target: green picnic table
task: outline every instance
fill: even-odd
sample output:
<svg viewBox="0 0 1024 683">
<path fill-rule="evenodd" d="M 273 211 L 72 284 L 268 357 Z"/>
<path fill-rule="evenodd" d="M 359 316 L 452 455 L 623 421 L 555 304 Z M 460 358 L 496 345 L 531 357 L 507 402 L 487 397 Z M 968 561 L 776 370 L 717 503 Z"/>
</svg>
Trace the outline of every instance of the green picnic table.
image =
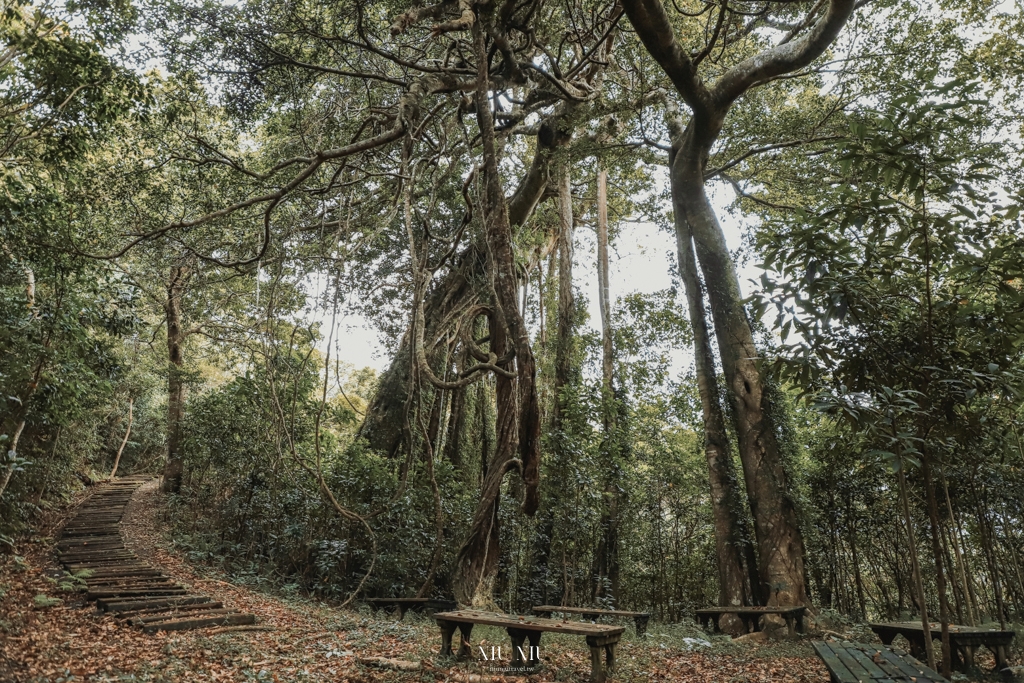
<svg viewBox="0 0 1024 683">
<path fill-rule="evenodd" d="M 856 642 L 814 641 L 812 644 L 816 652 L 829 670 L 832 683 L 947 683 L 945 678 L 902 650 L 890 647 Z"/>
</svg>

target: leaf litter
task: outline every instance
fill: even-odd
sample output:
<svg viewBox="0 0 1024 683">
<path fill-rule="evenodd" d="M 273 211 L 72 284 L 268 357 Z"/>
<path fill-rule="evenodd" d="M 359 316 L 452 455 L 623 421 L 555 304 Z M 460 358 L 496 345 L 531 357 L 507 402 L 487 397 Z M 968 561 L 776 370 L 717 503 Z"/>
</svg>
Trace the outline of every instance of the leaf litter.
<svg viewBox="0 0 1024 683">
<path fill-rule="evenodd" d="M 341 683 L 436 681 L 529 681 L 533 683 L 589 680 L 590 654 L 580 637 L 546 633 L 541 642 L 543 668 L 528 677 L 493 675 L 488 661 L 457 662 L 439 657 L 440 634 L 433 621 L 410 612 L 403 623 L 384 613 L 336 609 L 318 601 L 278 597 L 232 583 L 211 568 L 193 566 L 169 547 L 162 535 L 160 496 L 151 482 L 132 499 L 121 526 L 128 545 L 141 557 L 159 565 L 172 577 L 231 606 L 258 615 L 258 625 L 272 630 L 240 630 L 208 629 L 147 635 L 98 611 L 70 586 L 55 562 L 52 537 L 40 537 L 21 543 L 13 554 L 0 559 L 0 683 L 140 682 L 145 683 L 244 681 L 283 683 L 322 681 Z M 659 625 L 659 633 L 640 640 L 628 629 L 619 647 L 615 682 L 672 681 L 683 683 L 825 683 L 829 676 L 807 642 L 739 646 L 719 637 L 709 639 L 692 625 Z M 509 641 L 503 630 L 476 626 L 473 643 L 502 646 Z M 416 665 L 380 668 L 381 661 Z"/>
</svg>

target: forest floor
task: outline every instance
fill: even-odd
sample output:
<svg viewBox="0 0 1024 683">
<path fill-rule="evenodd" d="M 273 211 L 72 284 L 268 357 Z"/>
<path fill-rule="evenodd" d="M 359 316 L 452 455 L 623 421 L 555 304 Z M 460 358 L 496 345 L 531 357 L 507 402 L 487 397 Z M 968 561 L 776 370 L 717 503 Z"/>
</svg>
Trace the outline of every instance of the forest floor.
<svg viewBox="0 0 1024 683">
<path fill-rule="evenodd" d="M 129 504 L 122 528 L 128 546 L 143 559 L 159 565 L 174 579 L 240 610 L 256 614 L 263 630 L 219 632 L 214 629 L 146 635 L 95 610 L 56 565 L 52 536 L 43 535 L 22 544 L 15 554 L 0 560 L 0 682 L 20 683 L 220 681 L 271 681 L 278 683 L 321 681 L 361 683 L 371 681 L 468 681 L 472 680 L 499 681 L 587 681 L 590 674 L 589 652 L 580 637 L 546 634 L 542 640 L 542 671 L 529 677 L 494 677 L 485 668 L 491 662 L 459 663 L 438 657 L 440 634 L 433 621 L 410 612 L 402 622 L 385 613 L 333 608 L 317 601 L 277 596 L 231 583 L 214 569 L 189 564 L 163 537 L 159 518 L 162 502 L 154 481 L 140 489 Z M 726 637 L 708 637 L 695 626 L 652 623 L 646 638 L 640 641 L 628 627 L 619 648 L 615 682 L 672 681 L 690 683 L 827 683 L 829 676 L 807 641 L 753 644 L 732 642 Z M 474 646 L 508 646 L 506 633 L 496 628 L 475 627 Z M 373 657 L 409 662 L 420 668 L 413 671 L 382 670 L 359 659 Z M 62 520 L 53 519 L 48 531 L 59 528 Z"/>
</svg>

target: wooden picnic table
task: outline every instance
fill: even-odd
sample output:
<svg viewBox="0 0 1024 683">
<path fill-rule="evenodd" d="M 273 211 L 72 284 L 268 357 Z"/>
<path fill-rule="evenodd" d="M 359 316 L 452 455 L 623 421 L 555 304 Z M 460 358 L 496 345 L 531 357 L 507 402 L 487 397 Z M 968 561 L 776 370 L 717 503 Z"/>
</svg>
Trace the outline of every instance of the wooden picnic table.
<svg viewBox="0 0 1024 683">
<path fill-rule="evenodd" d="M 899 649 L 855 642 L 836 642 L 814 641 L 813 647 L 828 669 L 833 683 L 946 683 L 946 679 L 910 655 Z"/>
<path fill-rule="evenodd" d="M 540 664 L 539 643 L 543 632 L 563 633 L 584 636 L 591 653 L 591 683 L 604 683 L 615 664 L 615 650 L 625 627 L 565 621 L 535 617 L 509 615 L 473 610 L 457 610 L 433 615 L 441 630 L 442 639 L 441 656 L 451 656 L 451 640 L 457 628 L 461 633 L 460 645 L 456 657 L 464 660 L 471 656 L 470 639 L 473 626 L 478 624 L 505 628 L 512 641 L 512 659 L 509 667 L 535 669 Z M 523 646 L 528 639 L 530 650 L 524 651 Z M 605 657 L 604 665 L 601 656 L 603 650 Z"/>
<path fill-rule="evenodd" d="M 458 604 L 454 601 L 425 598 L 369 598 L 364 601 L 375 611 L 387 607 L 396 607 L 399 615 L 399 620 L 403 619 L 406 611 L 411 610 L 431 613 L 456 609 Z"/>
<path fill-rule="evenodd" d="M 795 637 L 797 632 L 804 633 L 804 616 L 806 606 L 771 607 L 765 606 L 720 606 L 720 607 L 697 609 L 695 613 L 696 618 L 702 627 L 707 628 L 706 624 L 713 623 L 715 632 L 720 632 L 719 623 L 720 617 L 725 614 L 735 614 L 744 622 L 747 632 L 752 632 L 760 630 L 759 617 L 768 614 L 775 614 L 783 617 L 786 621 L 790 637 Z"/>
<path fill-rule="evenodd" d="M 987 647 L 995 656 L 997 672 L 1007 667 L 1007 649 L 1016 634 L 1012 631 L 997 630 L 950 624 L 949 633 L 952 665 L 954 669 L 965 673 L 975 668 L 975 653 L 979 646 Z M 902 635 L 910 642 L 911 654 L 920 657 L 925 653 L 924 630 L 921 622 L 886 622 L 884 623 L 869 623 L 870 627 L 885 644 L 891 644 L 896 635 Z M 941 625 L 932 621 L 930 631 L 933 640 L 941 639 Z"/>
<path fill-rule="evenodd" d="M 532 607 L 532 611 L 540 617 L 550 617 L 553 613 L 576 614 L 582 615 L 584 619 L 591 619 L 595 621 L 602 616 L 629 618 L 634 620 L 637 636 L 644 637 L 650 613 L 618 610 L 611 610 L 587 607 L 571 607 L 546 605 Z"/>
</svg>

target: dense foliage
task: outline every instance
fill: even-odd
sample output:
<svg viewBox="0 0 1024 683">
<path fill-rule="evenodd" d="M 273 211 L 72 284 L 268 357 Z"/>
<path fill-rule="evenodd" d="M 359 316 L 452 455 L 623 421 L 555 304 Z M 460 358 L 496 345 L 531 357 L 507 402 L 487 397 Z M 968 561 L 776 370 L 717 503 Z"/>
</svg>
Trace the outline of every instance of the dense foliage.
<svg viewBox="0 0 1024 683">
<path fill-rule="evenodd" d="M 981 11 L 969 3 L 722 3 L 592 2 L 416 6 L 382 0 L 329 3 L 69 3 L 60 7 L 19 0 L 4 3 L 0 27 L 0 342 L 0 546 L 5 550 L 73 489 L 118 472 L 162 472 L 171 497 L 170 536 L 197 560 L 220 564 L 239 579 L 346 602 L 363 596 L 455 596 L 517 612 L 541 603 L 641 607 L 670 622 L 727 597 L 724 563 L 732 553 L 746 601 L 800 600 L 859 619 L 931 614 L 961 623 L 1024 620 L 1024 228 L 1021 217 L 1018 66 L 1003 57 L 1020 51 L 1021 16 Z M 651 293 L 619 281 L 599 320 L 587 320 L 583 264 L 608 279 L 607 250 L 634 244 L 636 223 L 654 223 L 677 237 L 675 286 Z M 355 313 L 376 327 L 389 359 L 380 372 L 347 366 L 343 316 Z M 743 300 L 729 253 L 704 185 L 746 230 L 740 257 L 761 276 Z M 773 579 L 767 509 L 791 528 L 802 588 Z M 636 8 L 660 6 L 676 39 L 700 47 L 686 58 L 652 49 Z M 750 458 L 758 453 L 776 465 L 767 482 Z M 788 64 L 784 58 L 789 41 L 808 58 Z M 757 73 L 759 54 L 779 68 Z"/>
</svg>

